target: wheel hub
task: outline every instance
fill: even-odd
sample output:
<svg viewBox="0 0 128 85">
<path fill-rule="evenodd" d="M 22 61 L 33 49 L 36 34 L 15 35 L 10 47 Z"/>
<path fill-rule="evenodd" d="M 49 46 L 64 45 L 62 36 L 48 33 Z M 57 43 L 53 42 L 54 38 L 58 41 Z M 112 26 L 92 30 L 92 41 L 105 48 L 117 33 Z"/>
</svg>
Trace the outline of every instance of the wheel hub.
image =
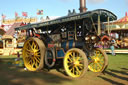
<svg viewBox="0 0 128 85">
<path fill-rule="evenodd" d="M 29 57 L 34 57 L 34 54 L 36 53 L 32 52 L 29 54 Z"/>
<path fill-rule="evenodd" d="M 97 57 L 93 59 L 95 60 L 94 63 L 100 62 L 99 61 L 101 60 Z"/>
<path fill-rule="evenodd" d="M 73 64 L 76 66 L 77 65 L 79 65 L 79 61 L 75 61 Z"/>
</svg>

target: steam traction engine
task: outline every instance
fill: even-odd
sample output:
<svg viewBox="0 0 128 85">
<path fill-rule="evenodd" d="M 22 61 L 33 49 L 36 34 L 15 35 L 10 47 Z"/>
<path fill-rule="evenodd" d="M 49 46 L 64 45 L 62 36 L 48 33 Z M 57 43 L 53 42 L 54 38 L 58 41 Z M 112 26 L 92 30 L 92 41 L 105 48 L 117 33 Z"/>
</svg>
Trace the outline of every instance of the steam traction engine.
<svg viewBox="0 0 128 85">
<path fill-rule="evenodd" d="M 100 40 L 98 33 L 99 31 L 100 23 L 102 22 L 106 22 L 108 17 L 110 21 L 115 19 L 117 18 L 112 12 L 102 9 L 99 9 L 95 10 L 82 13 L 76 14 L 74 14 L 45 22 L 38 23 L 34 24 L 28 24 L 28 25 L 17 28 L 15 29 L 18 30 L 26 30 L 27 32 L 26 34 L 27 38 L 24 44 L 23 49 L 23 58 L 25 66 L 29 71 L 35 71 L 40 70 L 46 68 L 50 69 L 54 68 L 58 69 L 63 67 L 68 76 L 72 77 L 73 78 L 78 78 L 83 76 L 87 70 L 88 69 L 92 71 L 93 72 L 101 72 L 107 67 L 108 63 L 108 58 L 105 52 L 101 49 L 96 47 L 96 45 Z"/>
</svg>

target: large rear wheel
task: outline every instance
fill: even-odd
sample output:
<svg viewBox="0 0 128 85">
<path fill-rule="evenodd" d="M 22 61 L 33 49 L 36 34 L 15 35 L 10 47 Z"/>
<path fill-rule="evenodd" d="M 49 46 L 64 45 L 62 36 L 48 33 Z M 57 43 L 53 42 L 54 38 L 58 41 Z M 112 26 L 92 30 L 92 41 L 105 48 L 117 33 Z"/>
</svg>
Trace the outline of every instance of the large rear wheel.
<svg viewBox="0 0 128 85">
<path fill-rule="evenodd" d="M 93 72 L 101 72 L 107 67 L 108 63 L 108 57 L 104 51 L 102 50 L 104 49 L 96 48 L 94 51 L 94 55 L 89 57 L 89 60 L 90 58 L 93 62 L 88 65 L 89 70 L 91 70 Z"/>
<path fill-rule="evenodd" d="M 88 64 L 87 58 L 84 52 L 81 50 L 77 48 L 73 48 L 68 51 L 67 52 L 65 55 L 64 60 L 64 68 L 68 76 L 72 77 L 73 78 L 79 78 L 83 76 L 87 70 Z"/>
<path fill-rule="evenodd" d="M 36 71 L 42 69 L 44 65 L 44 61 L 45 49 L 46 49 L 44 44 L 40 39 L 31 37 L 32 38 L 30 38 L 27 40 L 26 41 L 24 44 L 23 49 L 23 58 L 25 67 L 30 71 Z"/>
</svg>

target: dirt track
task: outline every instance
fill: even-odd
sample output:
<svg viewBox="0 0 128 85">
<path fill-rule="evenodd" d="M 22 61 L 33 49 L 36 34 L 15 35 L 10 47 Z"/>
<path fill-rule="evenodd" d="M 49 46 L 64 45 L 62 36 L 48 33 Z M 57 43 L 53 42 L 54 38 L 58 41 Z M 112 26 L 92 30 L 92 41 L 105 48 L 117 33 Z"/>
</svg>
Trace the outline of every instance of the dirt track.
<svg viewBox="0 0 128 85">
<path fill-rule="evenodd" d="M 18 67 L 5 64 L 0 64 L 0 84 L 3 85 L 80 85 L 78 84 L 83 85 L 128 85 L 128 69 L 124 68 L 120 68 L 120 71 L 109 69 L 108 68 L 105 75 L 97 74 L 99 73 L 87 72 L 86 74 L 83 78 L 75 80 L 68 79 L 65 75 L 61 73 L 56 71 L 57 70 L 52 70 L 49 72 L 30 72 L 26 71 L 22 68 L 20 68 Z"/>
</svg>

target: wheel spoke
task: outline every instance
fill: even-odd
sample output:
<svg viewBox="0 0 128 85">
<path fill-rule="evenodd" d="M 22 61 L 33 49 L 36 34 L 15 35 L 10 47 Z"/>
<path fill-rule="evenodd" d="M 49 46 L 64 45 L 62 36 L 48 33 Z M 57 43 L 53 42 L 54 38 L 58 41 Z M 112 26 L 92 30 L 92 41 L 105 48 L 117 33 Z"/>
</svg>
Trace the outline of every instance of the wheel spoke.
<svg viewBox="0 0 128 85">
<path fill-rule="evenodd" d="M 32 51 L 26 48 L 24 48 L 22 49 L 28 52 L 30 52 Z"/>
<path fill-rule="evenodd" d="M 34 52 L 38 52 L 40 50 L 38 49 L 34 49 Z"/>
<path fill-rule="evenodd" d="M 34 57 L 35 60 L 39 63 L 41 62 L 36 58 L 38 57 Z"/>
<path fill-rule="evenodd" d="M 98 66 L 97 63 L 95 64 L 96 72 L 98 70 Z"/>
<path fill-rule="evenodd" d="M 32 66 L 34 69 L 34 66 L 36 63 L 34 59 L 32 59 L 33 62 Z"/>
<path fill-rule="evenodd" d="M 35 59 L 35 65 L 37 69 L 38 67 L 38 63 Z"/>
<path fill-rule="evenodd" d="M 32 41 L 32 47 L 34 50 L 35 43 L 36 42 Z"/>
<path fill-rule="evenodd" d="M 39 50 L 39 48 L 37 44 L 38 43 L 35 43 L 34 48 L 35 49 Z"/>
<path fill-rule="evenodd" d="M 29 65 L 33 64 L 32 63 L 32 59 L 28 57 L 29 58 L 24 59 L 26 60 L 26 64 Z"/>
<path fill-rule="evenodd" d="M 92 67 L 92 68 L 95 72 L 95 64 L 93 62 Z"/>
<path fill-rule="evenodd" d="M 41 56 L 39 52 L 37 52 L 34 54 L 36 57 L 40 57 Z"/>
<path fill-rule="evenodd" d="M 100 61 L 99 63 L 102 65 L 105 63 Z"/>
<path fill-rule="evenodd" d="M 79 68 L 82 69 L 83 69 L 83 66 L 80 65 Z"/>
<path fill-rule="evenodd" d="M 28 42 L 28 46 L 32 51 L 32 47 L 30 43 L 31 42 Z"/>
<path fill-rule="evenodd" d="M 32 60 L 29 60 L 29 62 L 27 64 L 31 65 L 32 64 Z M 31 63 L 31 64 L 30 64 Z"/>
<path fill-rule="evenodd" d="M 69 56 L 68 59 L 71 64 L 73 61 Z"/>
<path fill-rule="evenodd" d="M 71 57 L 73 57 L 73 61 L 75 61 L 75 52 L 73 52 L 73 56 Z"/>
<path fill-rule="evenodd" d="M 98 63 L 96 63 L 99 68 L 102 68 L 102 66 Z"/>
<path fill-rule="evenodd" d="M 80 71 L 77 66 L 75 67 L 78 74 L 79 76 L 81 72 Z"/>
<path fill-rule="evenodd" d="M 36 58 L 40 63 L 40 57 L 36 57 Z"/>
<path fill-rule="evenodd" d="M 26 55 L 28 55 L 28 57 L 32 54 L 30 52 L 26 52 Z"/>
<path fill-rule="evenodd" d="M 74 67 L 73 67 L 72 71 L 73 75 L 75 71 L 74 72 Z"/>
<path fill-rule="evenodd" d="M 77 65 L 83 67 L 85 65 L 81 64 L 79 64 Z"/>
<path fill-rule="evenodd" d="M 98 51 L 96 51 L 96 56 L 100 55 L 100 52 Z"/>
<path fill-rule="evenodd" d="M 71 66 L 67 67 L 71 70 L 69 71 L 72 71 L 74 67 L 69 67 Z"/>
<path fill-rule="evenodd" d="M 76 59 L 76 61 L 80 61 L 80 57 L 78 56 Z"/>
<path fill-rule="evenodd" d="M 101 61 L 99 62 L 104 62 L 104 58 L 103 58 L 99 60 Z"/>
</svg>

